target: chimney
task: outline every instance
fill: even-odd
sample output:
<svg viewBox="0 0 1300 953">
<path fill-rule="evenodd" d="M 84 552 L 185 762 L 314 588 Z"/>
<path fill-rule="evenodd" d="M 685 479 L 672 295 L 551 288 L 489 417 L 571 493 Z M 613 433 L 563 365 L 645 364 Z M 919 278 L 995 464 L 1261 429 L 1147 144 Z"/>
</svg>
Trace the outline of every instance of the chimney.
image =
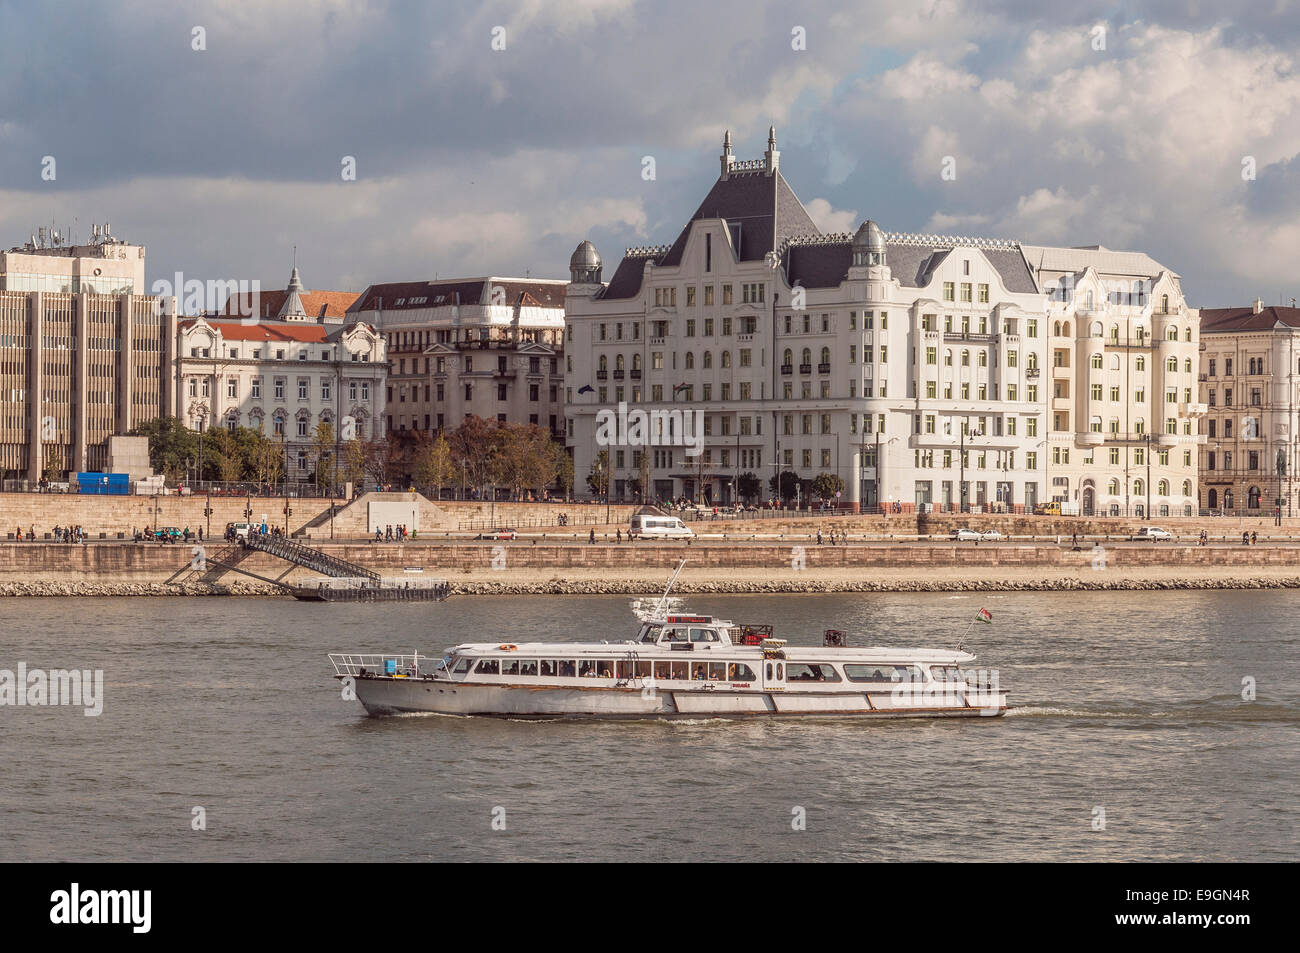
<svg viewBox="0 0 1300 953">
<path fill-rule="evenodd" d="M 1257 297 L 1252 304 L 1252 313 L 1257 314 L 1262 313 L 1263 305 L 1262 299 Z"/>
<path fill-rule="evenodd" d="M 779 161 L 780 153 L 776 150 L 775 133 L 774 125 L 769 128 L 768 150 L 764 153 L 766 173 L 770 175 L 776 172 L 779 167 Z"/>
</svg>

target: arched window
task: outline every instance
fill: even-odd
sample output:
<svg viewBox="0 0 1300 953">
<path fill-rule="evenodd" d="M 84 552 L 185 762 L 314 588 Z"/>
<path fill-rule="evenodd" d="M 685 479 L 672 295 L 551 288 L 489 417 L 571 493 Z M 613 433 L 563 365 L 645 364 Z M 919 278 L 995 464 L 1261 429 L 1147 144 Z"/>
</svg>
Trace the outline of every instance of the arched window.
<svg viewBox="0 0 1300 953">
<path fill-rule="evenodd" d="M 945 349 L 945 366 L 953 366 L 953 353 L 951 349 Z"/>
<path fill-rule="evenodd" d="M 1117 478 L 1112 478 L 1108 483 L 1107 491 L 1109 495 L 1115 496 L 1119 494 L 1119 482 Z"/>
<path fill-rule="evenodd" d="M 1182 496 L 1187 497 L 1191 495 L 1191 484 L 1190 480 L 1184 480 L 1182 486 Z"/>
<path fill-rule="evenodd" d="M 961 353 L 961 366 L 967 367 L 970 366 L 970 354 L 968 350 L 963 350 Z"/>
<path fill-rule="evenodd" d="M 1103 336 L 1103 325 L 1099 322 L 1093 322 L 1090 328 L 1090 336 L 1099 338 Z"/>
<path fill-rule="evenodd" d="M 1218 504 L 1218 497 L 1217 490 L 1213 489 L 1210 489 L 1207 498 L 1208 508 L 1212 509 L 1216 509 Z"/>
<path fill-rule="evenodd" d="M 1233 509 L 1234 503 L 1234 496 L 1232 490 L 1229 489 L 1224 491 L 1224 509 L 1229 510 Z"/>
<path fill-rule="evenodd" d="M 615 369 L 619 371 L 625 370 L 625 358 L 623 354 L 617 354 L 615 360 Z"/>
<path fill-rule="evenodd" d="M 1141 417 L 1136 418 L 1134 426 L 1135 428 L 1134 432 L 1138 434 L 1142 434 L 1146 432 L 1145 418 Z"/>
<path fill-rule="evenodd" d="M 1103 369 L 1103 357 L 1101 353 L 1097 352 L 1092 355 L 1090 361 L 1091 367 L 1094 369 Z"/>
<path fill-rule="evenodd" d="M 1184 364 L 1184 370 L 1187 374 L 1192 372 L 1192 362 L 1190 358 L 1186 358 Z"/>
<path fill-rule="evenodd" d="M 1169 341 L 1178 341 L 1178 330 L 1176 326 L 1171 325 L 1167 331 L 1166 338 Z"/>
<path fill-rule="evenodd" d="M 607 356 L 602 354 L 599 358 L 598 367 L 600 371 L 607 371 L 608 367 Z"/>
<path fill-rule="evenodd" d="M 793 365 L 793 353 L 791 349 L 788 348 L 784 350 L 782 364 L 787 367 Z"/>
<path fill-rule="evenodd" d="M 1157 492 L 1159 496 L 1168 496 L 1169 492 L 1169 482 L 1165 479 L 1161 479 L 1158 483 Z"/>
<path fill-rule="evenodd" d="M 1053 331 L 1054 336 L 1061 336 L 1062 330 L 1062 326 L 1060 321 L 1054 322 Z"/>
<path fill-rule="evenodd" d="M 1121 359 L 1119 354 L 1112 354 L 1110 363 L 1111 369 L 1117 371 L 1121 369 Z"/>
<path fill-rule="evenodd" d="M 801 353 L 801 363 L 805 365 L 810 365 L 812 362 L 812 351 L 808 348 L 804 348 Z"/>
<path fill-rule="evenodd" d="M 685 353 L 685 369 L 694 369 L 694 353 L 689 351 Z"/>
<path fill-rule="evenodd" d="M 1248 492 L 1248 508 L 1252 509 L 1256 509 L 1260 508 L 1260 502 L 1261 494 L 1259 486 L 1251 486 Z"/>
<path fill-rule="evenodd" d="M 641 355 L 637 353 L 632 355 L 632 370 L 637 371 L 641 370 Z M 707 357 L 707 351 L 706 353 L 706 359 Z M 706 367 L 707 365 L 707 359 L 706 361 Z"/>
<path fill-rule="evenodd" d="M 1161 312 L 1165 314 L 1169 314 L 1169 295 L 1163 294 L 1161 301 Z"/>
<path fill-rule="evenodd" d="M 1034 370 L 1038 368 L 1038 357 L 1036 352 L 1031 351 L 1028 355 L 1027 362 L 1027 366 L 1029 370 Z"/>
<path fill-rule="evenodd" d="M 1068 337 L 1071 335 L 1070 325 L 1069 321 L 1065 321 L 1062 326 L 1062 332 L 1063 336 Z"/>
<path fill-rule="evenodd" d="M 1085 310 L 1094 310 L 1094 291 L 1090 289 L 1086 292 L 1085 299 Z"/>
<path fill-rule="evenodd" d="M 713 365 L 712 357 L 712 353 L 706 350 L 703 354 L 703 361 L 702 365 L 704 369 L 711 369 Z"/>
<path fill-rule="evenodd" d="M 830 362 L 830 351 L 829 347 L 823 347 L 821 351 L 821 358 L 820 363 L 827 366 Z"/>
<path fill-rule="evenodd" d="M 978 366 L 983 367 L 987 367 L 987 352 L 983 351 L 980 351 L 977 356 Z"/>
<path fill-rule="evenodd" d="M 1172 356 L 1166 360 L 1166 368 L 1168 372 L 1176 373 L 1178 369 L 1178 362 L 1177 358 Z"/>
<path fill-rule="evenodd" d="M 731 365 L 730 351 L 724 349 L 721 353 L 720 361 L 721 360 L 720 366 L 723 368 L 729 368 Z"/>
<path fill-rule="evenodd" d="M 1138 355 L 1135 359 L 1135 370 L 1140 372 L 1145 371 L 1145 355 Z"/>
<path fill-rule="evenodd" d="M 1133 484 L 1133 493 L 1136 495 L 1141 495 L 1144 491 L 1144 481 L 1140 478 L 1135 478 Z"/>
<path fill-rule="evenodd" d="M 1113 324 L 1110 330 L 1110 337 L 1113 342 L 1118 342 L 1120 334 L 1119 327 L 1117 324 Z"/>
</svg>

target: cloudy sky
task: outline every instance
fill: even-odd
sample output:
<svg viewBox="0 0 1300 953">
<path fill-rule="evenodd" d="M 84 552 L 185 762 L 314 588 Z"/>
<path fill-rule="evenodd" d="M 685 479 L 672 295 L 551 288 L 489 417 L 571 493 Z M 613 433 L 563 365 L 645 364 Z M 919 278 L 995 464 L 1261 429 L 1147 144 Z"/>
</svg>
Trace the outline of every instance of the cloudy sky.
<svg viewBox="0 0 1300 953">
<path fill-rule="evenodd" d="M 149 281 L 183 271 L 188 278 L 251 279 L 283 288 L 294 244 L 309 288 L 359 291 L 370 282 L 484 274 L 565 277 L 573 245 L 589 236 L 612 267 L 627 245 L 670 242 L 714 180 L 723 129 L 730 128 L 739 158 L 758 158 L 774 122 L 785 175 L 824 230 L 850 230 L 869 216 L 890 231 L 927 231 L 1145 251 L 1181 275 L 1191 304 L 1210 307 L 1299 296 L 1300 112 L 1300 9 L 1290 0 L 1259 0 L 1242 12 L 1201 0 L 1154 0 L 1144 3 L 943 0 L 775 3 L 758 0 L 486 0 L 478 3 L 324 0 L 184 4 L 157 0 L 67 0 L 54 5 L 0 0 L 0 245 L 20 245 L 41 223 L 112 222 L 114 234 L 149 247 Z M 343 179 L 345 157 L 355 158 L 355 181 Z M 55 158 L 53 182 L 41 177 L 47 155 Z M 642 178 L 647 155 L 654 158 L 654 179 Z M 950 155 L 956 179 L 940 175 Z"/>
</svg>

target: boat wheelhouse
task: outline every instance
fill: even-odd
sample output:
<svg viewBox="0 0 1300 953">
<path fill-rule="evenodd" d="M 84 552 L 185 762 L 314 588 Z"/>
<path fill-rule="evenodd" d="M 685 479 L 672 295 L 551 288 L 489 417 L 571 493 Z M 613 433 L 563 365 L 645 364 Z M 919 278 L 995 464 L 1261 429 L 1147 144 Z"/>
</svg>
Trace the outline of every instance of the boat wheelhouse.
<svg viewBox="0 0 1300 953">
<path fill-rule="evenodd" d="M 337 678 L 347 683 L 370 714 L 414 712 L 522 717 L 652 717 L 778 715 L 857 715 L 883 717 L 998 716 L 1007 710 L 1007 692 L 999 687 L 997 673 L 970 669 L 975 656 L 964 651 L 850 646 L 846 632 L 827 629 L 820 646 L 791 645 L 775 636 L 771 626 L 738 624 L 710 616 L 678 613 L 644 620 L 633 640 L 618 642 L 463 643 L 450 648 L 441 659 L 415 655 L 330 654 Z"/>
</svg>

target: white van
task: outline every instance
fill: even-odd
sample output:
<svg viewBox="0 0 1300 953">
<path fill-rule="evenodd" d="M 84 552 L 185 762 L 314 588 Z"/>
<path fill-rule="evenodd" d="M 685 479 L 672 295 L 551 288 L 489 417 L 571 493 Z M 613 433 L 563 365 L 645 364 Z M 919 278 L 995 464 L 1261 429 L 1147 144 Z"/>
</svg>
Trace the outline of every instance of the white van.
<svg viewBox="0 0 1300 953">
<path fill-rule="evenodd" d="M 688 539 L 695 536 L 694 532 L 680 519 L 675 517 L 644 515 L 637 515 L 632 517 L 631 524 L 627 534 L 631 537 Z"/>
</svg>

